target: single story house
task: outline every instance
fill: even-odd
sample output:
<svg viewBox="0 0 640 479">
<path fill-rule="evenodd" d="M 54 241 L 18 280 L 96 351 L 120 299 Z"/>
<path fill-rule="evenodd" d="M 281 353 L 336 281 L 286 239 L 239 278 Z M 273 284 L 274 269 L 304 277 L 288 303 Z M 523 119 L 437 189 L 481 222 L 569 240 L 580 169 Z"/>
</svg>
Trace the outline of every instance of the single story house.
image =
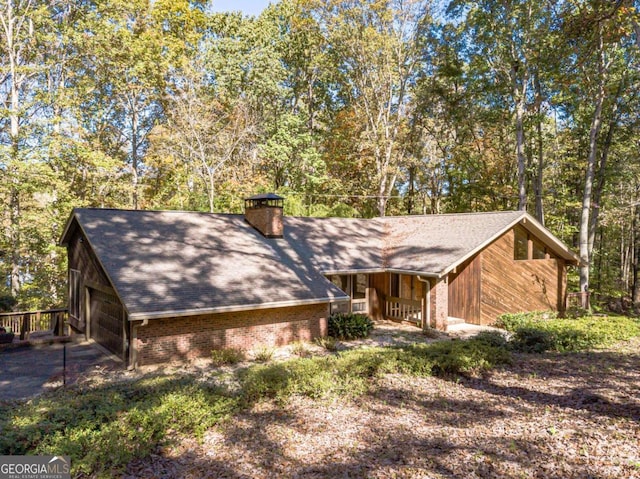
<svg viewBox="0 0 640 479">
<path fill-rule="evenodd" d="M 245 215 L 173 211 L 141 211 L 83 208 L 73 210 L 59 242 L 68 248 L 70 324 L 122 358 L 129 367 L 209 355 L 212 349 L 227 347 L 249 349 L 262 345 L 279 345 L 326 335 L 328 315 L 336 311 L 362 312 L 374 317 L 413 322 L 417 326 L 446 330 L 449 321 L 461 319 L 473 324 L 490 324 L 502 313 L 545 309 L 562 310 L 566 301 L 566 266 L 579 264 L 581 259 L 525 211 L 390 217 L 367 219 L 283 217 L 283 198 L 268 193 L 247 199 Z"/>
</svg>

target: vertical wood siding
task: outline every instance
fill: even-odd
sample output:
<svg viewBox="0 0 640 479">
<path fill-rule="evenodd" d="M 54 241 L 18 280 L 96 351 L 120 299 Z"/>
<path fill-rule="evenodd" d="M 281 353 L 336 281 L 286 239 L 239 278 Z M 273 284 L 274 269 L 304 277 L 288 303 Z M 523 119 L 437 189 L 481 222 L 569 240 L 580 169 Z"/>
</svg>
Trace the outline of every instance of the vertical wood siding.
<svg viewBox="0 0 640 479">
<path fill-rule="evenodd" d="M 80 285 L 79 289 L 80 299 L 80 318 L 70 317 L 70 322 L 73 327 L 82 332 L 85 331 L 87 317 L 86 306 L 87 299 L 85 286 L 89 283 L 101 285 L 110 289 L 110 283 L 89 243 L 74 221 L 72 236 L 68 244 L 68 258 L 69 268 L 80 271 Z"/>
<path fill-rule="evenodd" d="M 453 273 L 449 275 L 449 297 L 448 312 L 449 316 L 464 319 L 467 323 L 480 324 L 481 320 L 480 302 L 482 293 L 481 288 L 481 275 L 482 253 L 481 253 L 457 268 L 457 273 Z"/>
<path fill-rule="evenodd" d="M 547 310 L 557 310 L 562 309 L 565 285 L 565 260 L 555 258 L 530 260 L 514 260 L 514 230 L 511 230 L 495 241 L 482 252 L 481 273 L 481 324 L 492 324 L 500 314 L 524 311 Z"/>
</svg>

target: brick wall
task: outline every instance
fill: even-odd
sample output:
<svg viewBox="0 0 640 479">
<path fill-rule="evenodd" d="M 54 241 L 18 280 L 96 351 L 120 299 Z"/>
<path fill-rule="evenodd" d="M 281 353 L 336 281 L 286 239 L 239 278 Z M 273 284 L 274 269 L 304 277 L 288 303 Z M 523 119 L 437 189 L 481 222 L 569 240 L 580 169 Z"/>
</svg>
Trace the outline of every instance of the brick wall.
<svg viewBox="0 0 640 479">
<path fill-rule="evenodd" d="M 212 349 L 231 348 L 248 350 L 263 346 L 280 346 L 296 341 L 308 341 L 327 334 L 328 304 L 316 304 L 312 305 L 206 315 L 156 320 L 150 320 L 148 325 L 138 328 L 136 344 L 138 352 L 138 365 L 154 364 L 173 361 L 182 361 L 209 356 Z"/>
</svg>

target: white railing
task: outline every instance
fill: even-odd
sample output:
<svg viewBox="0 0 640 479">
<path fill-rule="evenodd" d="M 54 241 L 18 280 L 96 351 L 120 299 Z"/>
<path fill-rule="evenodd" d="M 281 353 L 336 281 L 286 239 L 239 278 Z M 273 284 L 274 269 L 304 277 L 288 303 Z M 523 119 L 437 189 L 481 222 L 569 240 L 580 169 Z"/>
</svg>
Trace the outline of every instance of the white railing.
<svg viewBox="0 0 640 479">
<path fill-rule="evenodd" d="M 422 314 L 423 306 L 422 301 L 416 300 L 411 300 L 388 296 L 385 299 L 385 318 L 396 320 L 410 321 L 416 323 L 422 323 Z"/>
</svg>

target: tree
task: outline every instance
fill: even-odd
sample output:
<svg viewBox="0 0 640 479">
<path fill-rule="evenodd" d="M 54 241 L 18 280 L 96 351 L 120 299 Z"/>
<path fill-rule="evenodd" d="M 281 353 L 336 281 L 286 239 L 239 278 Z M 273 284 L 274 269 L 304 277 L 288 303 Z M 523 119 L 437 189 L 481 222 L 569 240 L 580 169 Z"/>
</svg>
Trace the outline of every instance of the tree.
<svg viewBox="0 0 640 479">
<path fill-rule="evenodd" d="M 30 0 L 7 0 L 0 9 L 0 60 L 2 67 L 0 71 L 0 104 L 4 113 L 0 118 L 0 174 L 1 182 L 0 192 L 7 207 L 3 212 L 4 238 L 0 247 L 8 252 L 2 261 L 8 266 L 9 293 L 16 298 L 21 290 L 24 274 L 24 250 L 22 225 L 23 211 L 21 203 L 27 186 L 25 181 L 33 161 L 37 161 L 38 153 L 33 143 L 39 112 L 42 107 L 42 97 L 37 94 L 41 89 L 45 68 L 46 37 L 44 33 L 48 16 L 47 3 Z"/>
<path fill-rule="evenodd" d="M 518 210 L 526 210 L 528 201 L 527 192 L 527 161 L 525 149 L 525 125 L 528 104 L 532 97 L 532 92 L 540 96 L 540 72 L 545 66 L 534 63 L 541 58 L 537 52 L 548 48 L 543 39 L 548 38 L 550 29 L 549 15 L 553 7 L 542 2 L 512 0 L 505 2 L 497 2 L 493 0 L 454 2 L 451 11 L 460 15 L 462 11 L 466 12 L 465 26 L 470 38 L 471 67 L 476 81 L 482 81 L 480 95 L 496 93 L 506 100 L 513 115 L 513 129 L 515 136 L 515 151 L 516 155 Z M 541 192 L 536 192 L 536 198 L 541 197 Z M 542 183 L 538 181 L 536 185 L 539 189 Z M 538 161 L 542 164 L 541 154 Z"/>
<path fill-rule="evenodd" d="M 419 66 L 421 27 L 430 20 L 428 13 L 430 4 L 424 1 L 361 2 L 353 0 L 334 0 L 327 3 L 320 13 L 327 32 L 328 43 L 337 74 L 338 92 L 346 108 L 353 108 L 357 117 L 362 119 L 361 136 L 354 139 L 360 144 L 360 150 L 370 152 L 375 166 L 375 178 L 378 214 L 384 217 L 388 200 L 398 177 L 398 168 L 405 156 L 405 147 L 401 139 L 405 133 L 408 114 L 408 95 Z"/>
<path fill-rule="evenodd" d="M 579 91 L 585 96 L 581 98 L 587 106 L 590 118 L 588 144 L 579 228 L 579 248 L 580 256 L 584 263 L 580 268 L 580 291 L 588 292 L 593 248 L 594 232 L 597 225 L 597 217 L 593 210 L 594 206 L 593 197 L 599 198 L 604 184 L 604 175 L 597 183 L 599 152 L 603 146 L 601 136 L 604 114 L 609 113 L 614 125 L 617 100 L 613 95 L 622 91 L 617 85 L 613 91 L 609 86 L 626 71 L 625 57 L 622 53 L 621 42 L 624 34 L 623 23 L 624 10 L 620 10 L 621 3 L 613 4 L 597 1 L 578 5 L 574 10 L 567 11 L 564 31 L 575 52 L 574 61 L 570 66 L 572 72 L 579 74 L 584 88 Z M 607 152 L 602 151 L 600 156 L 603 176 Z M 574 108 L 578 104 L 574 99 Z"/>
</svg>

